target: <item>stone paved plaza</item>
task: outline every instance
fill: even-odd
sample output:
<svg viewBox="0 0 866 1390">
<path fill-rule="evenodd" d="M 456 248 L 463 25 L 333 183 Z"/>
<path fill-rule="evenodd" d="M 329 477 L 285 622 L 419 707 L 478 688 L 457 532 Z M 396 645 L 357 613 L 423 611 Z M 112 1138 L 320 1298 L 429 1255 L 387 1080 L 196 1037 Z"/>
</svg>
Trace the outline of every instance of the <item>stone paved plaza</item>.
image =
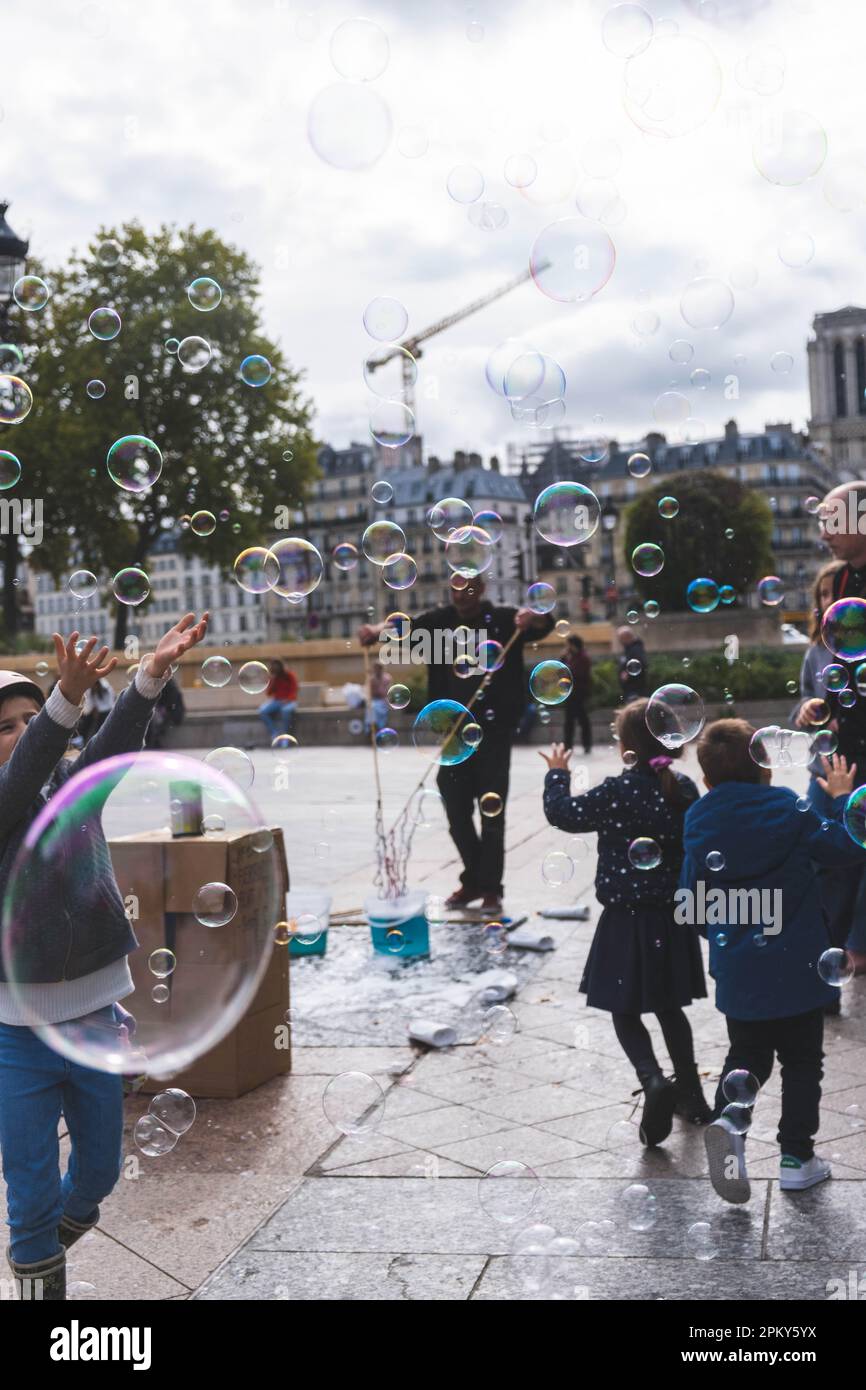
<svg viewBox="0 0 866 1390">
<path fill-rule="evenodd" d="M 511 1004 L 520 1029 L 503 1044 L 477 1038 L 440 1053 L 415 1049 L 406 1042 L 407 1017 L 435 1009 L 438 1019 L 472 995 L 473 972 L 488 969 L 476 926 L 432 927 L 433 961 L 412 966 L 374 960 L 365 928 L 332 928 L 327 957 L 292 963 L 293 1071 L 236 1101 L 201 1101 L 195 1126 L 168 1156 L 141 1159 L 136 1180 L 120 1180 L 99 1225 L 73 1252 L 70 1277 L 104 1299 L 529 1299 L 826 1299 L 828 1281 L 866 1272 L 866 981 L 845 986 L 841 1018 L 828 1020 L 820 1153 L 832 1160 L 834 1180 L 801 1195 L 780 1195 L 777 1182 L 778 1074 L 774 1074 L 758 1100 L 747 1148 L 753 1196 L 746 1208 L 726 1208 L 706 1180 L 702 1133 L 679 1120 L 664 1147 L 649 1152 L 639 1145 L 633 1095 L 637 1080 L 618 1048 L 608 1017 L 585 1008 L 577 987 L 599 909 L 593 896 L 594 836 L 569 885 L 552 889 L 541 877 L 540 862 L 551 849 L 580 847 L 544 822 L 541 807 L 542 764 L 535 749 L 516 749 L 508 812 L 506 909 L 512 916 L 579 899 L 591 904 L 592 921 L 549 923 L 557 948 L 548 954 L 508 953 L 493 963 L 517 970 L 521 986 Z M 256 796 L 268 820 L 284 827 L 293 888 L 328 888 L 336 911 L 361 906 L 372 882 L 372 767 L 368 749 L 311 749 L 298 752 L 292 791 L 272 790 L 272 754 L 256 752 Z M 386 1093 L 384 1110 L 367 1133 L 344 1138 L 324 1116 L 322 1096 L 329 1079 L 349 1070 L 375 1077 Z M 453 849 L 441 823 L 416 836 L 409 883 L 444 896 L 458 881 Z M 708 1099 L 724 1057 L 724 1023 L 709 999 L 689 1010 Z M 571 1258 L 541 1263 L 512 1253 L 515 1233 L 528 1222 L 542 1222 L 579 1243 Z M 412 749 L 398 749 L 382 760 L 387 822 L 417 779 L 421 765 Z M 533 1171 L 502 1203 L 483 1174 L 500 1161 L 525 1164 Z M 655 1197 L 652 1218 L 636 1220 L 625 1190 L 644 1183 Z M 617 767 L 610 747 L 589 758 L 593 783 Z M 135 1153 L 129 1130 L 147 1102 L 134 1096 L 128 1101 L 126 1153 Z M 523 1223 L 498 1219 L 518 1209 L 527 1208 Z"/>
</svg>

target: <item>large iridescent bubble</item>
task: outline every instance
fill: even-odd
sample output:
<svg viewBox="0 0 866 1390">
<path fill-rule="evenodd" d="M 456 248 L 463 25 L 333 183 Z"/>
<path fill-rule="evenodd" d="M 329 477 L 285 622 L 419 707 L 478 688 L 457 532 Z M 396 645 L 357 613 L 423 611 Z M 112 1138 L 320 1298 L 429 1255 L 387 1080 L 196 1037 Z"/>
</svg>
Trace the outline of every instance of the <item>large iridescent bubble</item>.
<svg viewBox="0 0 866 1390">
<path fill-rule="evenodd" d="M 477 728 L 468 709 L 456 701 L 448 699 L 431 701 L 421 710 L 414 721 L 412 737 L 415 748 L 433 758 L 442 766 L 452 766 L 467 761 L 478 745 L 478 740 L 473 731 Z"/>
<path fill-rule="evenodd" d="M 543 490 L 536 499 L 533 510 L 534 521 L 536 529 L 543 539 L 560 546 L 569 547 L 584 543 L 596 532 L 600 518 L 600 507 L 598 499 L 590 489 L 579 483 L 566 481 L 553 484 Z"/>
<path fill-rule="evenodd" d="M 856 597 L 839 599 L 828 607 L 822 619 L 821 634 L 824 645 L 836 656 L 845 661 L 859 661 L 866 657 L 866 600 Z"/>
<path fill-rule="evenodd" d="M 677 683 L 671 683 L 660 687 L 650 696 L 645 713 L 645 722 L 650 733 L 667 748 L 675 749 L 692 740 L 700 733 L 705 721 L 705 713 L 703 701 L 698 693 L 688 686 Z"/>
</svg>

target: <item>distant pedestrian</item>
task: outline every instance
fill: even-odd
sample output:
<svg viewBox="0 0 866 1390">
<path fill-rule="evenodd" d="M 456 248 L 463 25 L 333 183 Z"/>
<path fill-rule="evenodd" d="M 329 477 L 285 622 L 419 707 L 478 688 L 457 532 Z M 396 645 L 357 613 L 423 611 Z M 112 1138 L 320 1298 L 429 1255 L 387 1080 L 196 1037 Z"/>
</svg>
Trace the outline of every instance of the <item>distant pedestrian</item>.
<svg viewBox="0 0 866 1390">
<path fill-rule="evenodd" d="M 620 686 L 620 703 L 626 704 L 647 694 L 648 663 L 644 643 L 630 626 L 624 625 L 617 629 L 616 636 L 622 650 L 618 660 L 618 675 Z"/>
<path fill-rule="evenodd" d="M 286 668 L 284 662 L 278 659 L 273 659 L 268 663 L 271 676 L 265 691 L 267 698 L 259 707 L 258 713 L 265 725 L 272 741 L 278 736 L 291 733 L 294 726 L 298 695 L 298 682 L 294 672 Z"/>
<path fill-rule="evenodd" d="M 369 732 L 372 727 L 377 732 L 389 724 L 389 706 L 387 700 L 387 693 L 392 683 L 390 677 L 380 662 L 374 662 L 371 668 L 369 683 L 369 704 L 365 713 L 365 732 Z"/>
<path fill-rule="evenodd" d="M 572 680 L 572 690 L 563 705 L 564 715 L 564 727 L 563 740 L 566 748 L 572 749 L 575 722 L 579 723 L 584 754 L 589 754 L 592 747 L 592 733 L 590 719 L 585 706 L 591 690 L 591 662 L 581 637 L 573 635 L 567 639 L 566 648 L 561 659 L 571 672 Z"/>
</svg>

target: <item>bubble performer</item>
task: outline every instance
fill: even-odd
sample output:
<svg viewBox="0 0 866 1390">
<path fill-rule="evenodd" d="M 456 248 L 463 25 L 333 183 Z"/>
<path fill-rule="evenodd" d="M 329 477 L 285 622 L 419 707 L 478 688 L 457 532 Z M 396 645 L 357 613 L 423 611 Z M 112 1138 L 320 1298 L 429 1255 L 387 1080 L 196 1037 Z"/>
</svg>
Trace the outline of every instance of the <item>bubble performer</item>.
<svg viewBox="0 0 866 1390">
<path fill-rule="evenodd" d="M 65 1300 L 67 1249 L 99 1220 L 99 1204 L 115 1186 L 121 1166 L 123 1077 L 90 1069 L 57 1054 L 27 1022 L 85 1022 L 114 1031 L 122 1044 L 134 1036 L 136 1020 L 117 1002 L 134 991 L 127 957 L 137 946 L 113 873 L 102 826 L 79 851 L 74 875 L 59 864 L 54 880 L 35 884 L 32 929 L 20 948 L 20 971 L 13 987 L 0 961 L 0 1136 L 11 1239 L 7 1255 L 21 1299 Z M 77 650 L 79 633 L 53 636 L 59 680 L 46 701 L 39 686 L 14 671 L 0 671 L 0 902 L 5 896 L 11 868 L 35 818 L 75 773 L 102 760 L 141 749 L 152 713 L 175 660 L 205 637 L 209 615 L 187 614 L 166 632 L 75 762 L 64 757 L 88 692 L 115 669 L 118 660 L 92 636 Z M 68 1169 L 61 1179 L 57 1135 L 60 1116 L 65 1118 L 71 1142 Z M 76 901 L 76 884 L 87 881 L 87 912 Z M 101 912 L 92 911 L 94 880 L 100 883 Z M 91 873 L 83 875 L 80 854 L 91 856 Z"/>
<path fill-rule="evenodd" d="M 451 836 L 464 864 L 460 885 L 446 901 L 449 908 L 463 909 L 481 899 L 482 912 L 494 914 L 502 910 L 505 815 L 481 816 L 480 835 L 474 820 L 475 805 L 485 793 L 494 792 L 507 801 L 511 748 L 524 708 L 523 650 L 526 642 L 537 640 L 552 630 L 555 619 L 549 614 L 540 615 L 527 608 L 494 605 L 485 595 L 484 580 L 479 574 L 466 580 L 457 576 L 451 583 L 448 603 L 412 618 L 412 634 L 425 632 L 434 637 L 466 628 L 467 650 L 475 651 L 485 639 L 502 645 L 495 670 L 462 677 L 456 674 L 453 663 L 431 660 L 427 664 L 429 702 L 450 700 L 475 711 L 482 737 L 470 756 L 455 765 L 440 764 L 436 780 L 446 809 Z M 378 642 L 385 624 L 362 626 L 358 635 L 363 647 Z"/>
</svg>

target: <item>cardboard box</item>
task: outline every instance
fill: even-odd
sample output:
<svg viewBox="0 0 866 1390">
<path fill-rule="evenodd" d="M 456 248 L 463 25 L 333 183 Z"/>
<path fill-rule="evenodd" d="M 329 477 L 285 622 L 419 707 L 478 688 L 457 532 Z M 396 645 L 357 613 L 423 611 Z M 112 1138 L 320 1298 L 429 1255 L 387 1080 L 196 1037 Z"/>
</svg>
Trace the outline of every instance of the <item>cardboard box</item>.
<svg viewBox="0 0 866 1390">
<path fill-rule="evenodd" d="M 268 876 L 276 870 L 279 878 L 275 911 L 281 915 L 289 882 L 282 831 L 272 827 L 274 846 L 266 852 L 255 851 L 248 831 L 173 839 L 167 829 L 114 839 L 108 844 L 122 897 L 134 896 L 137 914 L 132 923 L 140 948 L 129 957 L 136 992 L 127 1003 L 143 1023 L 183 1016 L 190 998 L 203 992 L 216 1001 L 222 991 L 231 996 L 235 983 L 259 956 L 261 913 L 269 911 Z M 173 1079 L 147 1080 L 142 1089 L 151 1094 L 173 1083 L 197 1098 L 236 1097 L 291 1068 L 290 1034 L 287 1016 L 290 998 L 288 950 L 275 945 L 259 977 L 256 992 L 244 1017 L 225 1038 Z M 238 899 L 237 911 L 225 930 L 205 928 L 192 912 L 193 898 L 204 883 L 227 883 Z M 164 983 L 171 992 L 165 1004 L 154 1003 L 151 992 L 157 981 L 147 965 L 152 952 L 163 946 L 173 951 L 178 964 Z M 289 1045 L 276 1047 L 277 1037 Z"/>
</svg>

